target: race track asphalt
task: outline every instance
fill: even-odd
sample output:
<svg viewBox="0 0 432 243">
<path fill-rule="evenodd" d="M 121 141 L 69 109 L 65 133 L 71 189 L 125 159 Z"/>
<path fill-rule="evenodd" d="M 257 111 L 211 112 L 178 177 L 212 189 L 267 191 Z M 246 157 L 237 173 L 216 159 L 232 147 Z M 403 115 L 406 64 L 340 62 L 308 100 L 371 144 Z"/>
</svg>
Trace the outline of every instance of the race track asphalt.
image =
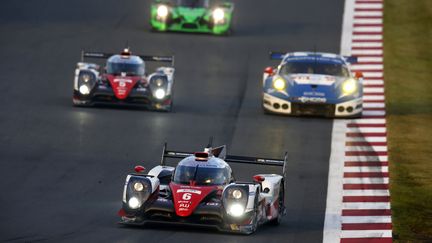
<svg viewBox="0 0 432 243">
<path fill-rule="evenodd" d="M 53 0 L 3 0 L 0 4 L 0 231 L 0 242 L 179 242 L 321 242 L 324 219 L 332 123 L 331 119 L 287 117 L 263 114 L 261 107 L 261 80 L 264 67 L 277 64 L 268 60 L 269 50 L 286 51 L 313 50 L 335 52 L 339 50 L 344 0 L 331 1 L 255 0 L 235 1 L 234 35 L 228 37 L 175 33 L 150 33 L 148 25 L 150 1 L 84 0 L 65 1 Z M 286 194 L 288 213 L 280 227 L 263 226 L 252 236 L 223 234 L 208 230 L 179 227 L 155 226 L 144 228 L 125 228 L 117 224 L 125 175 L 138 163 L 150 168 L 158 163 L 163 142 L 168 142 L 169 148 L 190 151 L 201 150 L 211 135 L 215 136 L 215 144 L 227 144 L 230 154 L 281 158 L 286 150 L 289 154 L 289 161 Z M 175 106 L 173 113 L 150 112 L 141 110 L 102 108 L 76 108 L 71 105 L 72 85 L 75 65 L 82 49 L 112 52 L 121 50 L 127 41 L 133 52 L 143 54 L 175 54 L 176 61 Z M 249 180 L 256 172 L 278 172 L 273 168 L 232 165 L 239 180 Z"/>
</svg>

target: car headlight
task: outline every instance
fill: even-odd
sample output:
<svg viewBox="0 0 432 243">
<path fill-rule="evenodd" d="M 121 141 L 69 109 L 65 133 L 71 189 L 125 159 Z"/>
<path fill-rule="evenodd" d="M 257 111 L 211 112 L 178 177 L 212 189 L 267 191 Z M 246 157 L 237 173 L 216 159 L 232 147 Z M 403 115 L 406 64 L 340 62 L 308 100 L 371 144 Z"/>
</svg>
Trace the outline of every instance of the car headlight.
<svg viewBox="0 0 432 243">
<path fill-rule="evenodd" d="M 352 94 L 357 91 L 357 82 L 353 79 L 347 79 L 342 85 L 342 91 L 344 95 L 348 95 Z"/>
<path fill-rule="evenodd" d="M 232 191 L 232 195 L 234 197 L 232 198 L 239 199 L 242 197 L 242 193 L 241 190 L 236 189 Z"/>
<path fill-rule="evenodd" d="M 157 79 L 155 82 L 156 86 L 160 87 L 164 84 L 164 80 L 162 79 Z"/>
<path fill-rule="evenodd" d="M 234 216 L 235 217 L 239 217 L 243 215 L 244 214 L 244 210 L 245 208 L 241 204 L 235 203 L 230 206 L 228 211 L 230 215 Z"/>
<path fill-rule="evenodd" d="M 225 17 L 225 13 L 223 9 L 219 8 L 217 8 L 213 11 L 212 15 L 215 22 L 221 22 L 223 21 Z"/>
<path fill-rule="evenodd" d="M 165 5 L 159 5 L 157 9 L 157 16 L 161 18 L 166 18 L 168 15 L 168 11 L 169 13 L 168 7 Z"/>
<path fill-rule="evenodd" d="M 144 188 L 144 185 L 140 182 L 136 182 L 133 186 L 135 191 L 141 192 Z"/>
<path fill-rule="evenodd" d="M 90 89 L 89 89 L 88 85 L 84 85 L 86 84 L 82 85 L 79 87 L 79 92 L 83 95 L 88 95 L 90 93 Z"/>
<path fill-rule="evenodd" d="M 139 199 L 135 197 L 131 197 L 128 202 L 128 206 L 132 209 L 136 209 L 140 207 L 140 203 Z"/>
<path fill-rule="evenodd" d="M 285 90 L 286 86 L 286 82 L 283 78 L 279 77 L 273 80 L 273 86 L 276 90 L 281 91 Z"/>
<path fill-rule="evenodd" d="M 165 97 L 166 93 L 164 89 L 158 88 L 160 89 L 158 89 L 154 92 L 154 96 L 158 99 L 163 99 Z"/>
<path fill-rule="evenodd" d="M 91 78 L 89 74 L 83 74 L 82 76 L 82 80 L 87 83 L 88 82 L 92 79 Z"/>
</svg>

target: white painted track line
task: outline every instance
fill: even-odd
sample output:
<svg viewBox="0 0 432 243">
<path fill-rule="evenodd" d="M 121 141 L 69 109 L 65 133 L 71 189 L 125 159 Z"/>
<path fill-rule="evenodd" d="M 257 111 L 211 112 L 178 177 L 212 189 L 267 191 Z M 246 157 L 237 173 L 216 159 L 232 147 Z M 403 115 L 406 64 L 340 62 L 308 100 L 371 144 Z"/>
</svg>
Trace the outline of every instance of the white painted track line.
<svg viewBox="0 0 432 243">
<path fill-rule="evenodd" d="M 346 196 L 388 196 L 390 195 L 389 190 L 344 190 L 343 195 Z"/>
<path fill-rule="evenodd" d="M 344 172 L 388 172 L 388 167 L 386 166 L 361 166 L 353 167 L 355 166 L 351 166 L 349 167 L 344 167 Z"/>
<path fill-rule="evenodd" d="M 389 178 L 381 177 L 377 178 L 344 178 L 343 180 L 343 184 L 388 184 L 389 182 Z"/>
<path fill-rule="evenodd" d="M 342 216 L 342 223 L 391 223 L 391 216 Z"/>
<path fill-rule="evenodd" d="M 383 238 L 392 237 L 392 230 L 344 230 L 343 232 L 342 230 L 341 238 Z"/>
<path fill-rule="evenodd" d="M 365 209 L 365 210 L 370 209 L 390 209 L 390 203 L 386 202 L 375 203 L 375 202 L 373 203 L 343 203 L 343 209 Z M 355 217 L 359 217 L 361 216 L 357 216 Z"/>
</svg>

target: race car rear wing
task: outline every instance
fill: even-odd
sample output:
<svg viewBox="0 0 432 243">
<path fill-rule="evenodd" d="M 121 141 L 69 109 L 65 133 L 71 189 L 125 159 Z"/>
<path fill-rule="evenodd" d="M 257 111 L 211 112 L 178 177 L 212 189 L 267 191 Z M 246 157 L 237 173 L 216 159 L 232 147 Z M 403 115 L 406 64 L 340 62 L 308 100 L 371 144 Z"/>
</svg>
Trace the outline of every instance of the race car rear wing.
<svg viewBox="0 0 432 243">
<path fill-rule="evenodd" d="M 282 60 L 285 56 L 288 53 L 286 52 L 270 52 L 270 59 L 273 60 Z"/>
<path fill-rule="evenodd" d="M 270 59 L 273 60 L 283 60 L 287 53 L 288 52 L 270 52 Z M 349 63 L 352 64 L 354 64 L 358 62 L 358 58 L 355 56 L 343 56 L 344 60 Z"/>
<path fill-rule="evenodd" d="M 152 62 L 160 62 L 171 63 L 171 66 L 174 66 L 175 60 L 174 56 L 164 56 L 144 55 L 135 55 L 138 56 L 145 61 Z M 102 59 L 107 59 L 112 56 L 120 53 L 111 53 L 93 52 L 84 51 L 84 49 L 81 53 L 81 61 L 84 62 L 85 58 Z"/>
<path fill-rule="evenodd" d="M 286 151 L 283 159 L 275 159 L 267 158 L 253 157 L 233 155 L 225 155 L 226 147 L 225 145 L 214 148 L 207 148 L 206 150 L 213 155 L 217 157 L 222 159 L 228 163 L 254 164 L 256 165 L 278 166 L 282 167 L 284 178 L 286 174 L 287 160 L 288 155 Z M 160 165 L 165 165 L 166 158 L 170 158 L 183 159 L 190 156 L 194 155 L 196 153 L 189 152 L 175 151 L 167 150 L 167 144 L 165 143 L 163 147 L 161 162 Z"/>
</svg>

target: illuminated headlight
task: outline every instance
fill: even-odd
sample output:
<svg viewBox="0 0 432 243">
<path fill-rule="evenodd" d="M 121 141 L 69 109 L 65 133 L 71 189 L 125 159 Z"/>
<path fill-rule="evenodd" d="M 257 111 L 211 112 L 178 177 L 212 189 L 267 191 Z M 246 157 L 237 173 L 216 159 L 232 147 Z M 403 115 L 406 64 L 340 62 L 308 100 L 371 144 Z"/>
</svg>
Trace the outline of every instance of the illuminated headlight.
<svg viewBox="0 0 432 243">
<path fill-rule="evenodd" d="M 85 74 L 83 75 L 82 76 L 82 80 L 85 82 L 89 82 L 91 78 L 89 74 Z"/>
<path fill-rule="evenodd" d="M 162 99 L 164 98 L 166 94 L 164 90 L 165 89 L 158 89 L 154 92 L 154 96 L 158 99 Z"/>
<path fill-rule="evenodd" d="M 238 199 L 240 199 L 242 196 L 242 192 L 240 190 L 236 189 L 237 190 L 233 190 L 232 194 L 233 198 Z"/>
<path fill-rule="evenodd" d="M 239 204 L 234 204 L 230 206 L 228 211 L 230 215 L 234 216 L 235 217 L 239 217 L 243 215 L 244 213 L 244 206 L 243 206 Z"/>
<path fill-rule="evenodd" d="M 281 91 L 285 90 L 286 86 L 286 81 L 282 78 L 279 77 L 273 80 L 273 86 L 276 90 Z"/>
<path fill-rule="evenodd" d="M 159 5 L 157 9 L 157 16 L 161 18 L 166 18 L 168 15 L 168 7 L 165 5 Z"/>
<path fill-rule="evenodd" d="M 223 9 L 219 8 L 217 8 L 213 11 L 212 15 L 215 22 L 221 22 L 223 21 L 225 17 L 225 13 Z"/>
<path fill-rule="evenodd" d="M 90 92 L 90 90 L 88 86 L 86 85 L 81 85 L 79 88 L 79 92 L 84 95 L 88 95 Z"/>
<path fill-rule="evenodd" d="M 133 186 L 135 191 L 141 192 L 144 188 L 144 185 L 142 183 L 138 182 L 136 182 Z"/>
<path fill-rule="evenodd" d="M 342 91 L 344 95 L 348 95 L 352 94 L 357 91 L 357 82 L 353 79 L 347 79 L 342 85 Z"/>
<path fill-rule="evenodd" d="M 157 79 L 155 83 L 158 87 L 162 86 L 164 84 L 164 80 L 160 79 Z"/>
<path fill-rule="evenodd" d="M 128 202 L 128 206 L 132 209 L 136 209 L 140 207 L 140 201 L 135 197 L 131 197 Z"/>
</svg>

